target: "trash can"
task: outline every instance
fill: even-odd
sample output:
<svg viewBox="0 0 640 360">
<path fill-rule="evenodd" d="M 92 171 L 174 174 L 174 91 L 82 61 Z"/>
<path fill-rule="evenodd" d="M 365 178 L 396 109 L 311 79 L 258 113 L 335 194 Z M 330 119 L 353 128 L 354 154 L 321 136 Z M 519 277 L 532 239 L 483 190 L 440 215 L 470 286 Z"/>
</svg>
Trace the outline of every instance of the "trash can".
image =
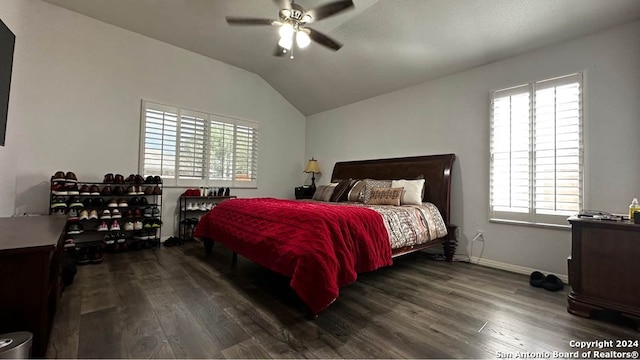
<svg viewBox="0 0 640 360">
<path fill-rule="evenodd" d="M 13 333 L 0 334 L 0 359 L 26 359 L 31 357 L 32 339 L 33 335 L 29 332 L 11 332 Z"/>
</svg>

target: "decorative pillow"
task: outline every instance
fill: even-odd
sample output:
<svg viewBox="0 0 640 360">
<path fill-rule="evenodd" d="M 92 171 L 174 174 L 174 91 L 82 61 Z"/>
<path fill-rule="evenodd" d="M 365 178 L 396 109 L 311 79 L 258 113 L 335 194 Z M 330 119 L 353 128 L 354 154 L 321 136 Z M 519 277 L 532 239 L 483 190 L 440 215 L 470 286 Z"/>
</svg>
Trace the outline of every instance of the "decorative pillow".
<svg viewBox="0 0 640 360">
<path fill-rule="evenodd" d="M 351 188 L 348 193 L 347 197 L 347 201 L 354 202 L 362 202 L 361 198 L 363 190 L 364 190 L 365 184 L 364 180 L 357 180 Z"/>
<path fill-rule="evenodd" d="M 330 200 L 332 202 L 346 201 L 348 193 L 351 188 L 356 181 L 352 179 L 347 179 L 349 180 L 343 180 L 338 183 L 334 190 Z"/>
<path fill-rule="evenodd" d="M 394 188 L 381 187 L 377 187 L 372 189 L 370 196 L 368 200 L 365 204 L 370 205 L 390 205 L 399 206 L 404 189 L 402 187 Z"/>
<path fill-rule="evenodd" d="M 371 195 L 373 188 L 381 187 L 382 188 L 391 188 L 391 185 L 392 181 L 390 180 L 382 180 L 366 179 L 364 180 L 365 184 L 365 187 L 363 191 L 363 194 L 361 202 L 367 204 Z"/>
<path fill-rule="evenodd" d="M 419 205 L 422 203 L 422 199 L 425 180 L 422 179 L 418 180 L 392 180 L 392 188 L 403 187 L 404 191 L 401 200 L 401 205 L 407 205 L 411 204 L 415 205 Z"/>
<path fill-rule="evenodd" d="M 321 185 L 317 187 L 316 190 L 313 195 L 312 199 L 321 201 L 322 200 L 322 196 L 327 186 L 328 185 Z"/>
<path fill-rule="evenodd" d="M 330 183 L 326 188 L 322 196 L 322 201 L 329 202 L 331 199 L 332 195 L 338 184 L 339 183 Z"/>
</svg>

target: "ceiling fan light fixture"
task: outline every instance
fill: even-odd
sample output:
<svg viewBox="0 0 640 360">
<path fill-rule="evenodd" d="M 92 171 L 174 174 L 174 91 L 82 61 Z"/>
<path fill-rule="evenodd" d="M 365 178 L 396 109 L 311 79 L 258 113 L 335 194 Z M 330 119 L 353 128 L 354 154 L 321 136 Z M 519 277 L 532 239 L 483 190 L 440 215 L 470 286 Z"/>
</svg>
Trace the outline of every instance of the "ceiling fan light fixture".
<svg viewBox="0 0 640 360">
<path fill-rule="evenodd" d="M 310 15 L 306 14 L 305 14 L 300 21 L 302 23 L 310 23 L 312 21 L 312 17 Z"/>
<path fill-rule="evenodd" d="M 296 33 L 296 42 L 299 48 L 305 48 L 310 45 L 311 40 L 308 34 L 304 31 L 301 30 Z"/>
<path fill-rule="evenodd" d="M 281 38 L 282 39 L 286 38 L 291 39 L 295 30 L 294 29 L 293 25 L 289 23 L 285 23 L 280 27 L 279 32 L 279 34 Z"/>
<path fill-rule="evenodd" d="M 290 36 L 288 37 L 281 37 L 278 43 L 279 46 L 287 50 L 291 50 L 293 43 L 292 37 Z"/>
</svg>

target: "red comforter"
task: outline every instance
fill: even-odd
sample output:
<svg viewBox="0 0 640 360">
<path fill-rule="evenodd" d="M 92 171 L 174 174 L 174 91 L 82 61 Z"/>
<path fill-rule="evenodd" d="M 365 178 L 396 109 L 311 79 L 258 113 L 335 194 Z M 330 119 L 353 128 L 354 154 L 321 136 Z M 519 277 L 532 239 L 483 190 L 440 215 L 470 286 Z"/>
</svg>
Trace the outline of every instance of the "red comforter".
<svg viewBox="0 0 640 360">
<path fill-rule="evenodd" d="M 382 217 L 375 211 L 360 207 L 342 206 L 266 198 L 228 200 L 218 205 L 201 219 L 194 232 L 194 236 L 208 238 L 223 245 L 249 259 L 272 270 L 291 277 L 290 285 L 316 315 L 337 299 L 339 288 L 356 280 L 358 273 L 370 271 L 392 264 L 390 243 Z"/>
</svg>

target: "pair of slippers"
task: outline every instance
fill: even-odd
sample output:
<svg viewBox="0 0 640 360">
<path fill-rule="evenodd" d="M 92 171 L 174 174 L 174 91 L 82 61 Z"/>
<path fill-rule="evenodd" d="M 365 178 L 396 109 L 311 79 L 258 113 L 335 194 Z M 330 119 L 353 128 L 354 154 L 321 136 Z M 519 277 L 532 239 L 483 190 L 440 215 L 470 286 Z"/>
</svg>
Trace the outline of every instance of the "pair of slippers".
<svg viewBox="0 0 640 360">
<path fill-rule="evenodd" d="M 531 286 L 537 287 L 541 287 L 547 290 L 552 291 L 558 291 L 563 289 L 564 285 L 561 279 L 556 276 L 551 274 L 546 276 L 538 271 L 534 271 L 530 276 L 530 282 Z"/>
</svg>

